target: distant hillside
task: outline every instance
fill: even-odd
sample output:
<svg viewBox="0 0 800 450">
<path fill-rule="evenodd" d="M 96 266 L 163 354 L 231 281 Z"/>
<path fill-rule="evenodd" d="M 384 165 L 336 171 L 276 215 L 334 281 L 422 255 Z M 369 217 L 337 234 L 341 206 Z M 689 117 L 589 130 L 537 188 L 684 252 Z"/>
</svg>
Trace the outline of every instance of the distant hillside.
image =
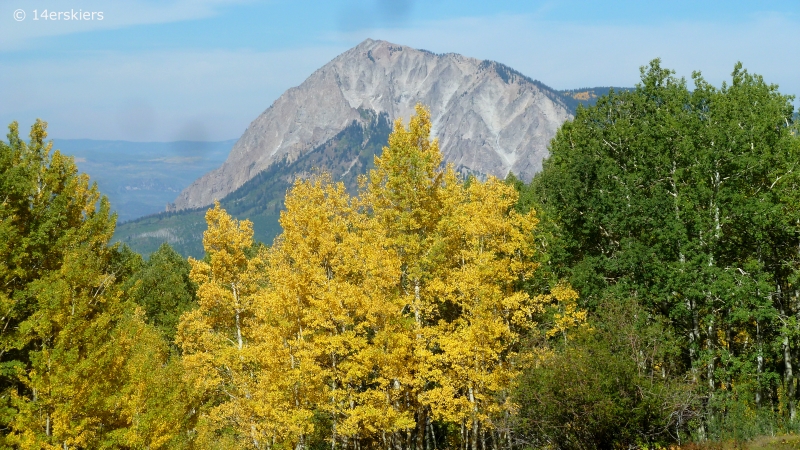
<svg viewBox="0 0 800 450">
<path fill-rule="evenodd" d="M 591 88 L 570 89 L 558 91 L 562 99 L 572 113 L 574 115 L 579 105 L 583 105 L 584 107 L 594 105 L 598 98 L 608 94 L 612 89 L 617 92 L 631 89 L 632 88 L 612 87 L 595 87 Z"/>
<path fill-rule="evenodd" d="M 286 193 L 296 178 L 304 178 L 324 168 L 337 180 L 342 181 L 351 193 L 356 193 L 358 175 L 366 172 L 374 166 L 374 157 L 386 144 L 392 127 L 386 114 L 378 114 L 360 109 L 361 121 L 355 121 L 327 142 L 293 160 L 286 156 L 266 170 L 257 175 L 221 201 L 222 206 L 231 214 L 239 218 L 253 220 L 255 240 L 269 244 L 280 231 L 278 220 Z M 155 251 L 161 243 L 168 242 L 180 253 L 186 256 L 203 257 L 202 234 L 206 227 L 204 219 L 206 207 L 167 213 L 167 212 L 119 224 L 114 237 L 115 241 L 124 242 L 138 252 L 147 255 Z"/>
<path fill-rule="evenodd" d="M 65 154 L 74 156 L 79 170 L 88 174 L 98 185 L 101 192 L 109 198 L 113 210 L 117 212 L 120 222 L 164 211 L 166 204 L 198 177 L 223 163 L 235 141 L 205 142 L 180 141 L 176 142 L 136 142 L 78 139 L 54 139 L 53 147 Z"/>
</svg>

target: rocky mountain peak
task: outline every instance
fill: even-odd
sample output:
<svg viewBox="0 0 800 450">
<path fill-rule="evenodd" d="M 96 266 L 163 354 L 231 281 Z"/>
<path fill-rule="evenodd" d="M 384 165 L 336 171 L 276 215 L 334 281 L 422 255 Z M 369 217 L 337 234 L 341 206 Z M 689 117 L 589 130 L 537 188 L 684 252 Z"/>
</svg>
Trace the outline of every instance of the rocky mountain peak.
<svg viewBox="0 0 800 450">
<path fill-rule="evenodd" d="M 352 123 L 363 121 L 363 110 L 386 114 L 392 120 L 400 117 L 406 123 L 418 102 L 430 108 L 433 125 L 432 134 L 439 139 L 444 158 L 462 172 L 503 177 L 512 172 L 527 181 L 541 168 L 541 161 L 547 154 L 547 146 L 559 126 L 571 117 L 565 105 L 554 91 L 508 67 L 492 61 L 483 61 L 453 53 L 437 54 L 379 40 L 368 39 L 338 56 L 312 74 L 299 86 L 289 89 L 252 123 L 234 146 L 227 160 L 220 168 L 206 174 L 182 192 L 174 203 L 177 209 L 203 207 L 223 198 L 278 161 L 291 161 L 328 141 Z"/>
</svg>

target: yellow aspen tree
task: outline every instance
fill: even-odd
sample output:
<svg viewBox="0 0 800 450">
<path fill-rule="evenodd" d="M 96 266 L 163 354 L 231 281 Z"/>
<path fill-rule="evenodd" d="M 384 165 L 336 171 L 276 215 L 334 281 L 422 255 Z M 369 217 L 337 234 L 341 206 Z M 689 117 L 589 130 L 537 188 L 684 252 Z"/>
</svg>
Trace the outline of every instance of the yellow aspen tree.
<svg viewBox="0 0 800 450">
<path fill-rule="evenodd" d="M 432 270 L 441 254 L 437 251 L 441 237 L 437 232 L 437 224 L 447 205 L 443 197 L 446 177 L 449 182 L 456 183 L 456 177 L 451 167 L 441 170 L 442 157 L 437 140 L 430 141 L 430 113 L 418 104 L 406 130 L 400 118 L 396 121 L 387 146 L 383 148 L 381 156 L 375 158 L 375 169 L 370 172 L 363 196 L 368 210 L 383 229 L 388 244 L 400 257 L 400 275 L 396 281 L 397 292 L 412 324 L 408 340 L 412 347 L 407 363 L 412 369 L 410 377 L 392 379 L 393 388 L 407 399 L 402 407 L 414 415 L 415 426 L 406 430 L 403 436 L 394 433 L 392 439 L 410 447 L 412 434 L 416 435 L 415 445 L 422 448 L 428 409 L 420 402 L 419 396 L 428 381 L 425 375 L 431 368 L 431 345 L 424 332 L 432 305 L 423 292 L 429 280 Z"/>
<path fill-rule="evenodd" d="M 239 222 L 231 217 L 217 204 L 206 213 L 208 228 L 203 237 L 203 243 L 207 256 L 206 260 L 190 259 L 191 269 L 190 277 L 197 285 L 198 308 L 184 314 L 180 320 L 176 342 L 183 352 L 182 363 L 187 380 L 199 402 L 204 405 L 199 412 L 197 431 L 197 445 L 208 448 L 247 445 L 257 448 L 264 448 L 264 439 L 272 437 L 268 421 L 272 418 L 255 395 L 262 370 L 258 349 L 253 345 L 254 310 L 258 308 L 257 290 L 264 283 L 261 253 L 249 259 L 247 253 L 252 246 L 252 224 L 248 221 Z"/>
<path fill-rule="evenodd" d="M 108 403 L 116 404 L 121 414 L 126 420 L 125 424 L 112 432 L 107 448 L 148 448 L 152 449 L 167 448 L 188 448 L 188 437 L 186 433 L 189 423 L 187 415 L 191 408 L 187 388 L 183 382 L 180 361 L 177 357 L 170 357 L 169 344 L 162 337 L 158 329 L 144 322 L 144 313 L 142 309 L 138 309 L 126 319 L 114 339 L 116 346 L 123 345 L 130 349 L 130 357 L 121 372 L 126 378 L 127 382 L 116 390 L 104 393 Z"/>
<path fill-rule="evenodd" d="M 542 311 L 549 297 L 541 296 L 531 299 L 528 294 L 518 289 L 519 283 L 535 275 L 533 235 L 537 220 L 533 214 L 520 215 L 513 209 L 518 196 L 513 188 L 491 177 L 485 183 L 473 179 L 467 187 L 459 185 L 450 196 L 457 202 L 448 216 L 442 217 L 439 232 L 444 238 L 442 245 L 444 257 L 434 270 L 426 291 L 441 311 L 456 310 L 456 315 L 440 315 L 430 327 L 431 341 L 438 350 L 434 355 L 436 371 L 435 386 L 424 393 L 425 402 L 436 416 L 455 423 L 463 423 L 469 431 L 469 440 L 473 447 L 485 439 L 484 433 L 492 429 L 494 420 L 503 415 L 509 388 L 519 373 L 514 361 L 521 333 L 534 325 L 534 316 Z"/>
<path fill-rule="evenodd" d="M 392 380 L 383 373 L 387 371 L 409 372 L 403 362 L 409 355 L 402 339 L 397 339 L 398 329 L 404 329 L 401 304 L 392 304 L 391 292 L 399 273 L 399 264 L 395 253 L 384 246 L 383 230 L 360 210 L 358 199 L 349 197 L 341 183 L 333 184 L 328 176 L 323 174 L 310 180 L 297 181 L 286 199 L 286 210 L 281 216 L 283 231 L 271 249 L 268 270 L 271 281 L 266 308 L 274 317 L 265 317 L 264 323 L 272 323 L 288 353 L 285 372 L 297 405 L 315 405 L 330 417 L 332 424 L 329 439 L 332 445 L 375 442 L 384 431 L 410 427 L 414 419 L 392 407 L 398 399 L 392 396 Z"/>
<path fill-rule="evenodd" d="M 414 410 L 416 428 L 407 432 L 405 445 L 410 447 L 413 433 L 416 448 L 422 448 L 429 433 L 425 428 L 431 418 L 465 425 L 472 433 L 466 437 L 474 448 L 483 438 L 481 430 L 492 427 L 492 419 L 504 408 L 502 399 L 519 372 L 512 363 L 521 332 L 534 325 L 533 317 L 551 297 L 531 298 L 517 287 L 528 277 L 535 276 L 533 232 L 537 222 L 533 212 L 522 216 L 514 211 L 517 194 L 514 189 L 492 178 L 485 182 L 473 179 L 466 183 L 456 175 L 450 166 L 441 167 L 442 157 L 436 140 L 430 141 L 431 122 L 428 111 L 419 105 L 406 130 L 399 119 L 382 154 L 375 162 L 364 197 L 369 210 L 383 228 L 389 246 L 396 251 L 400 260 L 401 274 L 397 281 L 397 288 L 413 326 L 409 338 L 414 343 L 411 406 Z"/>
<path fill-rule="evenodd" d="M 209 262 L 192 261 L 192 279 L 198 283 L 199 309 L 182 316 L 177 340 L 184 352 L 184 371 L 196 374 L 193 383 L 207 404 L 201 415 L 197 445 L 306 448 L 315 434 L 314 423 L 329 422 L 328 442 L 333 447 L 427 448 L 437 440 L 432 421 L 462 426 L 462 443 L 475 449 L 512 408 L 507 395 L 521 368 L 514 364 L 521 333 L 535 325 L 534 318 L 554 296 L 569 300 L 575 294 L 569 289 L 531 298 L 519 287 L 536 274 L 533 235 L 537 222 L 534 213 L 515 213 L 516 190 L 495 179 L 463 181 L 450 166 L 443 168 L 437 141 L 429 139 L 431 124 L 428 112 L 419 105 L 407 128 L 398 120 L 382 155 L 375 159 L 376 169 L 361 179 L 360 196 L 352 197 L 326 174 L 294 182 L 280 220 L 283 230 L 269 250 L 252 258 L 245 257 L 252 233 L 248 222 L 238 223 L 217 206 L 208 213 L 209 228 L 204 239 Z"/>
</svg>

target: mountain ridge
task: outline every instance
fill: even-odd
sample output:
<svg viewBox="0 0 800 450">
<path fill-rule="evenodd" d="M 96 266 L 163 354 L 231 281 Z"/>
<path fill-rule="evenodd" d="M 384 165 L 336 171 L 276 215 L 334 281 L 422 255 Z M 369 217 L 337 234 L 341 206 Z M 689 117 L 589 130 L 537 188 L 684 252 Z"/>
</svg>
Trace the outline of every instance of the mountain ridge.
<svg viewBox="0 0 800 450">
<path fill-rule="evenodd" d="M 560 93 L 498 62 L 476 59 L 453 53 L 437 54 L 383 41 L 367 40 L 341 54 L 313 73 L 301 85 L 289 89 L 253 121 L 237 142 L 223 165 L 199 178 L 175 199 L 175 210 L 203 207 L 223 198 L 282 158 L 292 161 L 329 140 L 354 121 L 362 123 L 361 111 L 387 115 L 391 121 L 401 117 L 406 122 L 416 103 L 423 103 L 430 109 L 433 123 L 432 134 L 439 139 L 445 161 L 452 163 L 464 172 L 505 177 L 510 171 L 527 181 L 541 168 L 541 161 L 547 154 L 547 145 L 559 126 L 572 116 Z"/>
</svg>

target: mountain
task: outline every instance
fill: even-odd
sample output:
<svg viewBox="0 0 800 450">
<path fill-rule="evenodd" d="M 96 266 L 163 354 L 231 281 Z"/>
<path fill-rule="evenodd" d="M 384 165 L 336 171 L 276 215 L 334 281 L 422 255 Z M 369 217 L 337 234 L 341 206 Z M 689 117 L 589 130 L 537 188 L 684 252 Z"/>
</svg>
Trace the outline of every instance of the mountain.
<svg viewBox="0 0 800 450">
<path fill-rule="evenodd" d="M 336 57 L 314 73 L 300 85 L 285 92 L 267 110 L 254 120 L 234 146 L 224 164 L 195 181 L 176 198 L 174 207 L 178 210 L 204 207 L 231 194 L 260 173 L 281 162 L 290 163 L 328 142 L 353 123 L 365 124 L 369 117 L 385 114 L 391 122 L 400 117 L 407 122 L 416 103 L 421 103 L 430 108 L 433 122 L 432 134 L 439 139 L 444 158 L 463 173 L 504 177 L 510 172 L 527 181 L 541 168 L 541 161 L 547 154 L 547 146 L 559 126 L 572 116 L 561 94 L 500 63 L 475 59 L 452 53 L 438 54 L 381 41 L 368 40 Z"/>
<path fill-rule="evenodd" d="M 504 176 L 510 171 L 527 180 L 541 167 L 541 161 L 547 154 L 547 145 L 560 124 L 571 117 L 578 105 L 591 105 L 611 88 L 591 88 L 556 91 L 497 62 L 477 60 L 454 54 L 439 55 L 379 41 L 368 40 L 344 53 L 310 76 L 303 84 L 286 92 L 255 120 L 234 146 L 224 164 L 200 178 L 184 191 L 168 211 L 118 224 L 114 239 L 145 255 L 154 252 L 162 242 L 168 242 L 184 256 L 203 257 L 202 234 L 206 227 L 204 215 L 209 203 L 218 198 L 223 207 L 236 218 L 252 220 L 255 240 L 269 244 L 280 231 L 278 220 L 286 193 L 296 179 L 324 169 L 355 194 L 357 176 L 368 171 L 387 142 L 393 120 L 401 116 L 406 123 L 417 101 L 430 106 L 435 126 L 433 132 L 439 139 L 446 160 L 453 163 L 463 173 Z"/>
</svg>

